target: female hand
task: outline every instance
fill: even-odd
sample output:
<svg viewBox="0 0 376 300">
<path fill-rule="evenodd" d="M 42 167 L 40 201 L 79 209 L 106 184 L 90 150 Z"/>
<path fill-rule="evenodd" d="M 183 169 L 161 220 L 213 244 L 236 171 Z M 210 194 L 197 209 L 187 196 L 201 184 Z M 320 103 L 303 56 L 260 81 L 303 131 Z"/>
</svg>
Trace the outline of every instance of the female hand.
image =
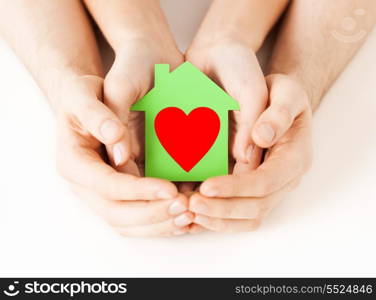
<svg viewBox="0 0 376 300">
<path fill-rule="evenodd" d="M 123 129 L 123 137 L 114 143 L 105 144 L 111 165 L 119 174 L 124 173 L 141 183 L 156 182 L 162 183 L 166 187 L 157 189 L 164 195 L 160 199 L 169 199 L 162 201 L 150 201 L 150 195 L 139 197 L 131 197 L 131 202 L 120 202 L 121 205 L 111 206 L 111 216 L 118 216 L 122 233 L 129 235 L 153 235 L 180 234 L 187 231 L 187 225 L 192 222 L 193 215 L 187 212 L 187 197 L 177 194 L 176 187 L 170 182 L 162 180 L 147 178 L 143 178 L 144 124 L 143 114 L 139 112 L 130 112 L 130 107 L 152 88 L 154 69 L 154 65 L 160 63 L 168 63 L 173 69 L 183 62 L 183 57 L 171 36 L 167 25 L 158 3 L 145 0 L 135 1 L 128 1 L 110 0 L 105 2 L 94 0 L 85 0 L 85 4 L 115 52 L 115 60 L 103 83 L 103 102 L 114 114 L 118 119 Z M 132 193 L 143 193 L 149 189 L 145 184 L 128 188 Z M 174 196 L 164 194 L 167 186 L 174 191 Z M 99 213 L 108 211 L 107 209 L 99 208 Z M 143 218 L 137 221 L 139 215 Z M 125 200 L 120 197 L 116 200 Z M 129 224 L 132 229 L 127 229 Z"/>
<path fill-rule="evenodd" d="M 113 108 L 117 108 L 116 113 L 103 103 L 103 83 L 101 63 L 94 35 L 82 1 L 61 1 L 39 0 L 37 5 L 34 1 L 8 1 L 5 9 L 0 10 L 0 31 L 28 68 L 47 97 L 57 116 L 58 132 L 57 162 L 60 173 L 69 180 L 80 197 L 87 199 L 91 206 L 122 234 L 134 236 L 154 236 L 180 234 L 187 230 L 187 226 L 192 220 L 192 214 L 187 212 L 187 198 L 179 194 L 174 184 L 164 180 L 140 177 L 136 169 L 122 173 L 107 164 L 103 144 L 109 149 L 121 148 L 129 142 L 128 122 L 125 116 L 127 111 L 119 109 L 124 99 L 124 106 L 130 105 L 128 94 L 135 96 L 134 101 L 148 85 L 142 86 L 136 85 L 142 81 L 150 82 L 152 64 L 159 59 L 163 60 L 141 36 L 132 29 L 132 38 L 125 38 L 119 26 L 112 26 L 121 36 L 115 39 L 118 43 L 116 49 L 117 58 L 115 64 L 106 80 L 105 92 L 107 103 Z M 114 0 L 102 1 L 92 0 L 93 6 L 99 5 L 99 11 L 110 23 L 115 19 L 128 22 L 131 16 L 141 21 L 142 25 L 136 24 L 135 29 L 141 28 L 147 21 L 154 20 L 149 16 L 143 19 L 142 14 L 153 14 L 150 9 L 143 9 L 158 3 L 149 0 L 131 1 Z M 118 7 L 126 5 L 140 5 L 138 14 L 129 13 L 129 7 L 125 7 L 126 18 L 120 15 Z M 125 149 L 118 163 L 125 164 L 127 152 Z M 105 14 L 112 7 L 115 13 Z M 12 26 L 17 19 L 17 26 Z M 121 73 L 124 68 L 128 73 Z M 157 26 L 152 27 L 161 32 Z M 122 47 L 125 43 L 130 47 Z M 175 58 L 170 59 L 175 62 Z"/>
<path fill-rule="evenodd" d="M 186 59 L 192 63 L 200 69 L 219 85 L 240 104 L 240 111 L 230 111 L 230 152 L 233 165 L 236 162 L 251 168 L 257 167 L 260 161 L 261 155 L 261 150 L 255 146 L 251 135 L 252 129 L 258 117 L 265 108 L 267 101 L 267 89 L 263 73 L 255 54 L 247 45 L 238 41 L 226 39 L 225 41 L 216 42 L 212 44 L 205 43 L 201 46 L 194 43 L 192 47 L 187 51 Z"/>
<path fill-rule="evenodd" d="M 297 185 L 303 175 L 308 169 L 311 163 L 311 110 L 306 92 L 294 78 L 280 74 L 274 74 L 266 77 L 269 90 L 270 105 L 257 120 L 252 130 L 252 138 L 259 147 L 269 148 L 264 161 L 255 171 L 250 167 L 235 172 L 231 175 L 211 178 L 202 183 L 199 192 L 190 197 L 189 210 L 196 214 L 194 221 L 196 225 L 190 229 L 195 232 L 201 227 L 215 231 L 227 232 L 248 231 L 256 229 L 260 222 L 275 205 L 291 190 Z"/>
<path fill-rule="evenodd" d="M 246 44 L 228 39 L 212 44 L 197 42 L 193 44 L 186 54 L 186 59 L 195 65 L 214 81 L 218 84 L 240 104 L 240 111 L 230 111 L 230 129 L 229 133 L 230 153 L 230 173 L 236 174 L 245 169 L 250 170 L 257 168 L 260 162 L 262 153 L 261 149 L 254 144 L 251 134 L 253 126 L 258 117 L 265 108 L 267 100 L 267 89 L 264 76 L 258 62 L 256 55 Z M 192 183 L 185 183 L 180 185 L 179 190 L 188 197 L 192 194 L 192 190 L 197 189 L 196 185 Z M 190 228 L 190 233 L 198 233 L 205 229 L 196 225 Z M 190 201 L 196 198 L 198 194 L 194 194 Z"/>
</svg>

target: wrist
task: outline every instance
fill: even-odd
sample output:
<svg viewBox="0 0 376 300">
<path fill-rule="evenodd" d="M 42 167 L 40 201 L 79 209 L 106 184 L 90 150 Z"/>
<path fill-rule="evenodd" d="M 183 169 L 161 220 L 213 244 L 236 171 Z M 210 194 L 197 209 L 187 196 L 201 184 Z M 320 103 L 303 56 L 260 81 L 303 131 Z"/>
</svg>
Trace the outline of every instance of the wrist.
<svg viewBox="0 0 376 300">
<path fill-rule="evenodd" d="M 149 53 L 157 52 L 162 55 L 171 56 L 171 53 L 180 53 L 176 44 L 173 38 L 169 33 L 165 33 L 159 32 L 157 36 L 152 30 L 144 30 L 146 31 L 135 33 L 137 32 L 133 32 L 128 35 L 123 35 L 116 44 L 112 46 L 117 58 L 125 55 L 128 57 L 130 52 L 133 52 L 141 54 L 146 52 Z"/>
<path fill-rule="evenodd" d="M 115 22 L 110 34 L 107 35 L 110 43 L 115 52 L 115 53 L 119 52 L 133 44 L 147 45 L 147 47 L 163 46 L 172 48 L 173 47 L 177 48 L 173 37 L 164 15 L 159 11 L 150 10 L 145 12 L 140 12 L 140 15 L 134 20 L 130 20 L 126 23 L 119 23 Z"/>
<path fill-rule="evenodd" d="M 191 48 L 203 49 L 208 48 L 212 48 L 221 45 L 227 45 L 234 44 L 241 45 L 247 48 L 255 53 L 259 50 L 263 42 L 264 38 L 260 35 L 256 33 L 253 34 L 249 32 L 240 29 L 236 26 L 229 24 L 215 28 L 207 29 L 201 29 L 194 39 Z"/>
<path fill-rule="evenodd" d="M 256 1 L 242 0 L 233 1 L 231 0 L 215 0 L 212 4 L 203 22 L 195 39 L 200 44 L 211 44 L 219 43 L 224 40 L 233 39 L 246 46 L 256 53 L 259 50 L 266 36 L 286 7 L 288 0 L 281 0 L 277 1 L 271 0 Z"/>
</svg>

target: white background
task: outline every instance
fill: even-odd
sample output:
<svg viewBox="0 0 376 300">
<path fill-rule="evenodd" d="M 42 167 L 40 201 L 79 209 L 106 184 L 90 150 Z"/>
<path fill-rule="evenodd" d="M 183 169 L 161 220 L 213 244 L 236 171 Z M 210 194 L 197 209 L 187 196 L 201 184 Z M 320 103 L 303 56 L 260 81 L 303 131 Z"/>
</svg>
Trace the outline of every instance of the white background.
<svg viewBox="0 0 376 300">
<path fill-rule="evenodd" d="M 0 42 L 0 85 L 1 89 L 0 130 L 0 276 L 376 276 L 376 83 L 376 32 L 374 31 L 365 45 L 325 97 L 314 118 L 314 138 L 315 158 L 313 166 L 297 190 L 277 208 L 259 230 L 251 233 L 233 234 L 219 234 L 211 233 L 167 239 L 134 239 L 120 237 L 89 211 L 71 193 L 65 182 L 55 172 L 55 122 L 44 98 L 30 76 L 8 48 Z M 184 8 L 181 1 L 170 0 L 163 3 L 180 46 L 186 48 L 209 2 L 198 0 Z"/>
</svg>

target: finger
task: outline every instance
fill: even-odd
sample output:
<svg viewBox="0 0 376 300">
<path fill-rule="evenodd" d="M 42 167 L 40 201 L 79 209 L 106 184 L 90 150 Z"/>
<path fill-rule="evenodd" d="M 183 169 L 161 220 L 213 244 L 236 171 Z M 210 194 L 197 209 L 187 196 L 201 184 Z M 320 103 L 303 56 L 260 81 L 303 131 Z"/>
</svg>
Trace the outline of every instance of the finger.
<svg viewBox="0 0 376 300">
<path fill-rule="evenodd" d="M 262 165 L 255 170 L 242 173 L 210 178 L 202 183 L 200 189 L 200 193 L 208 197 L 263 197 L 272 193 L 280 189 L 288 183 L 306 172 L 310 165 L 312 155 L 311 150 L 309 121 L 304 121 L 303 118 L 309 118 L 310 115 L 302 114 L 297 120 L 291 130 L 291 135 L 287 136 L 282 143 L 275 146 L 270 153 L 268 159 L 264 161 Z"/>
<path fill-rule="evenodd" d="M 236 174 L 211 178 L 205 181 L 201 186 L 200 193 L 208 197 L 221 197 L 225 198 L 230 197 L 264 197 L 280 189 L 294 178 L 302 173 L 300 162 L 298 157 L 296 161 L 285 156 L 285 159 L 270 159 L 262 164 L 262 169 L 261 167 L 254 171 L 242 174 Z"/>
<path fill-rule="evenodd" d="M 80 199 L 84 200 L 95 213 L 100 216 L 109 224 L 114 227 L 126 227 L 147 225 L 162 222 L 178 216 L 187 211 L 188 207 L 188 199 L 184 195 L 180 194 L 175 198 L 152 201 L 145 201 L 141 200 L 135 201 L 111 201 L 106 199 L 94 192 L 76 185 L 74 185 L 73 189 L 75 193 Z"/>
<path fill-rule="evenodd" d="M 267 83 L 270 90 L 270 105 L 260 116 L 257 121 L 252 132 L 253 139 L 258 146 L 265 148 L 271 147 L 277 141 L 282 137 L 291 126 L 297 116 L 299 116 L 308 106 L 308 100 L 307 96 L 295 82 L 280 75 L 267 76 Z"/>
<path fill-rule="evenodd" d="M 239 102 L 241 110 L 233 111 L 233 115 L 235 123 L 235 134 L 233 138 L 232 153 L 236 160 L 244 163 L 251 162 L 253 158 L 252 154 L 254 151 L 254 143 L 251 135 L 253 127 L 258 117 L 265 108 L 267 103 L 268 95 L 267 89 L 263 73 L 256 57 L 249 52 L 243 53 L 244 49 L 230 49 L 229 55 L 233 56 L 234 50 L 238 55 L 239 59 L 235 58 L 232 63 L 231 69 L 223 59 L 223 52 L 220 57 L 215 57 L 216 61 L 216 67 L 217 77 L 224 88 L 231 96 Z"/>
<path fill-rule="evenodd" d="M 101 78 L 88 75 L 85 81 L 86 84 L 75 86 L 76 90 L 72 93 L 76 96 L 67 100 L 67 104 L 69 102 L 71 111 L 76 119 L 75 122 L 79 128 L 86 130 L 99 141 L 111 149 L 114 148 L 116 153 L 115 159 L 113 160 L 116 165 L 124 163 L 129 158 L 129 152 L 126 148 L 127 132 L 125 127 L 120 120 L 105 104 L 101 102 L 102 94 L 102 89 Z"/>
<path fill-rule="evenodd" d="M 258 147 L 254 147 L 251 161 L 246 163 L 238 161 L 235 162 L 233 166 L 232 171 L 228 173 L 231 174 L 241 174 L 249 172 L 256 169 L 260 165 L 262 157 L 263 149 L 262 149 Z"/>
<path fill-rule="evenodd" d="M 142 177 L 138 164 L 132 159 L 130 159 L 124 165 L 116 167 L 116 170 L 119 172 L 133 175 L 138 177 Z"/>
<path fill-rule="evenodd" d="M 252 131 L 253 125 L 257 118 L 257 115 L 251 116 L 245 112 L 246 108 L 242 104 L 240 112 L 233 112 L 234 116 L 235 128 L 232 140 L 231 151 L 235 161 L 245 163 L 250 163 L 257 166 L 256 161 L 259 154 L 261 150 L 254 143 L 251 135 Z"/>
<path fill-rule="evenodd" d="M 193 221 L 194 215 L 189 212 L 182 215 L 186 220 L 186 221 L 184 226 L 177 225 L 175 220 L 171 219 L 166 221 L 149 225 L 139 226 L 127 227 L 115 228 L 121 235 L 133 237 L 164 237 L 168 236 L 181 235 L 189 231 L 189 226 Z"/>
<path fill-rule="evenodd" d="M 72 94 L 76 95 L 73 98 L 67 99 L 67 103 L 70 103 L 72 111 L 84 129 L 88 130 L 97 140 L 106 145 L 112 145 L 120 141 L 124 133 L 124 127 L 118 117 L 105 105 L 100 100 L 102 92 L 101 88 L 102 84 L 97 82 L 103 80 L 101 78 L 93 77 L 88 77 L 84 84 L 75 86 L 76 90 Z"/>
<path fill-rule="evenodd" d="M 295 188 L 300 180 L 300 177 L 285 185 L 282 189 L 281 189 L 265 197 L 259 198 L 252 197 L 230 198 L 209 198 L 197 193 L 192 196 L 189 200 L 189 210 L 197 214 L 204 215 L 210 217 L 226 219 L 262 219 L 282 200 Z"/>
<path fill-rule="evenodd" d="M 218 199 L 221 200 L 225 200 L 216 203 L 217 198 L 208 198 L 202 197 L 189 202 L 192 203 L 204 200 L 208 206 L 218 204 L 217 207 L 212 208 L 213 214 L 208 216 L 207 214 L 200 214 L 199 212 L 195 212 L 196 216 L 194 220 L 195 223 L 207 229 L 215 231 L 228 232 L 251 231 L 257 229 L 261 222 L 272 209 L 286 197 L 292 189 L 296 188 L 301 178 L 295 179 L 280 190 L 265 198 L 255 199 L 249 199 L 245 198 L 241 199 Z M 254 204 L 247 207 L 250 209 L 250 214 L 254 214 L 255 218 L 248 219 L 249 215 L 246 214 L 247 206 L 240 202 L 239 208 L 235 209 L 231 205 L 232 200 L 250 200 Z M 237 218 L 241 215 L 242 215 L 248 218 L 246 219 Z M 255 210 L 253 205 L 254 205 L 259 206 Z M 191 209 L 191 204 L 190 205 L 190 210 L 195 211 L 195 209 Z M 228 207 L 230 205 L 230 209 L 226 209 L 226 205 Z M 209 209 L 206 211 L 210 211 L 210 207 Z"/>
<path fill-rule="evenodd" d="M 136 75 L 130 76 L 127 72 L 130 66 L 126 65 L 119 66 L 118 60 L 117 59 L 106 77 L 104 84 L 104 103 L 118 116 L 126 130 L 124 136 L 123 143 L 117 145 L 117 147 L 106 147 L 110 159 L 116 167 L 121 166 L 127 161 L 121 158 L 131 156 L 132 150 L 132 139 L 129 130 L 130 114 L 130 109 L 133 103 L 145 93 L 150 82 L 150 76 L 144 76 L 144 87 L 143 91 L 135 84 L 133 82 L 139 79 L 135 79 Z M 131 80 L 132 77 L 133 83 Z"/>
<path fill-rule="evenodd" d="M 260 225 L 260 221 L 256 219 L 248 220 L 236 219 L 238 220 L 224 219 L 208 217 L 203 215 L 196 215 L 194 219 L 194 223 L 199 225 L 207 229 L 212 231 L 223 232 L 244 232 L 253 231 L 257 229 Z"/>
<path fill-rule="evenodd" d="M 70 128 L 63 121 L 59 121 L 59 135 L 58 156 L 62 158 L 58 160 L 58 169 L 62 176 L 73 183 L 80 185 L 97 192 L 106 198 L 113 200 L 149 200 L 173 198 L 177 196 L 177 190 L 175 185 L 168 181 L 154 178 L 142 178 L 132 175 L 118 172 L 104 162 L 96 151 L 88 146 L 71 132 Z"/>
<path fill-rule="evenodd" d="M 228 199 L 222 198 L 210 198 L 203 196 L 198 193 L 196 193 L 190 197 L 189 206 L 189 210 L 195 213 L 207 216 L 216 218 L 237 219 L 255 219 L 260 217 L 263 211 L 267 201 L 262 198 L 232 198 Z"/>
</svg>

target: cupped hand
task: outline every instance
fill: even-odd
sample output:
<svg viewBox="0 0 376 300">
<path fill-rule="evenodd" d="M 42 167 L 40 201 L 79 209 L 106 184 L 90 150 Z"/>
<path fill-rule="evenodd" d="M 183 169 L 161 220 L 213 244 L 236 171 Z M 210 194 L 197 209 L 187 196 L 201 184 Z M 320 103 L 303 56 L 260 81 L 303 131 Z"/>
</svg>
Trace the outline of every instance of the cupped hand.
<svg viewBox="0 0 376 300">
<path fill-rule="evenodd" d="M 257 119 L 265 108 L 267 103 L 267 89 L 264 76 L 256 56 L 254 52 L 246 45 L 238 41 L 226 40 L 221 42 L 209 43 L 194 43 L 186 54 L 186 59 L 192 63 L 200 69 L 219 85 L 230 95 L 239 102 L 240 111 L 230 111 L 230 151 L 232 162 L 240 162 L 254 168 L 258 166 L 261 156 L 261 150 L 255 146 L 251 135 L 252 129 Z"/>
<path fill-rule="evenodd" d="M 107 148 L 111 163 L 118 169 L 127 172 L 129 169 L 142 175 L 143 169 L 144 127 L 144 118 L 142 112 L 131 112 L 130 108 L 134 103 L 145 95 L 153 87 L 154 71 L 154 65 L 162 63 L 169 64 L 172 70 L 179 66 L 183 61 L 183 56 L 176 46 L 173 42 L 155 40 L 151 37 L 137 38 L 130 40 L 115 50 L 116 56 L 113 65 L 105 78 L 104 85 L 104 102 L 117 116 L 122 123 L 125 129 L 123 138 L 117 143 L 112 146 Z M 137 165 L 133 162 L 137 160 Z"/>
<path fill-rule="evenodd" d="M 102 144 L 108 148 L 112 148 L 119 143 L 127 143 L 126 137 L 130 127 L 119 109 L 115 113 L 102 102 L 103 79 L 96 76 L 75 76 L 70 79 L 66 79 L 59 93 L 60 97 L 57 111 L 58 135 L 57 158 L 58 170 L 68 180 L 79 197 L 87 200 L 90 206 L 121 234 L 129 236 L 167 236 L 183 234 L 188 231 L 188 225 L 192 222 L 193 214 L 187 211 L 187 197 L 179 193 L 173 183 L 160 179 L 140 177 L 138 170 L 131 167 L 126 171 L 117 170 L 105 162 L 105 154 Z M 121 87 L 125 86 L 127 82 L 121 82 Z"/>
<path fill-rule="evenodd" d="M 255 146 L 251 134 L 253 126 L 261 112 L 264 111 L 267 101 L 267 89 L 264 76 L 256 56 L 254 52 L 244 42 L 228 39 L 223 39 L 213 42 L 203 42 L 200 36 L 191 46 L 187 51 L 185 56 L 186 60 L 192 63 L 226 91 L 230 95 L 239 102 L 240 107 L 240 111 L 232 111 L 229 113 L 230 121 L 230 129 L 229 133 L 230 145 L 230 173 L 236 165 L 237 167 L 233 170 L 240 169 L 254 169 L 259 165 L 261 158 L 262 152 L 260 148 Z M 197 185 L 193 183 L 184 183 L 179 187 L 182 192 L 189 197 L 193 190 L 197 189 Z M 191 226 L 190 233 L 197 233 L 205 229 L 198 226 Z"/>
<path fill-rule="evenodd" d="M 195 225 L 190 227 L 192 231 L 197 231 L 203 228 L 214 231 L 227 232 L 250 231 L 256 229 L 262 220 L 272 208 L 284 198 L 298 183 L 311 164 L 312 155 L 311 136 L 311 121 L 312 113 L 306 92 L 294 78 L 280 74 L 266 76 L 269 93 L 269 106 L 258 118 L 252 129 L 252 139 L 258 147 L 269 148 L 261 165 L 255 169 L 248 165 L 240 163 L 235 164 L 233 174 L 207 179 L 200 187 L 199 192 L 195 193 L 190 197 L 189 210 L 196 214 L 194 221 Z"/>
</svg>

